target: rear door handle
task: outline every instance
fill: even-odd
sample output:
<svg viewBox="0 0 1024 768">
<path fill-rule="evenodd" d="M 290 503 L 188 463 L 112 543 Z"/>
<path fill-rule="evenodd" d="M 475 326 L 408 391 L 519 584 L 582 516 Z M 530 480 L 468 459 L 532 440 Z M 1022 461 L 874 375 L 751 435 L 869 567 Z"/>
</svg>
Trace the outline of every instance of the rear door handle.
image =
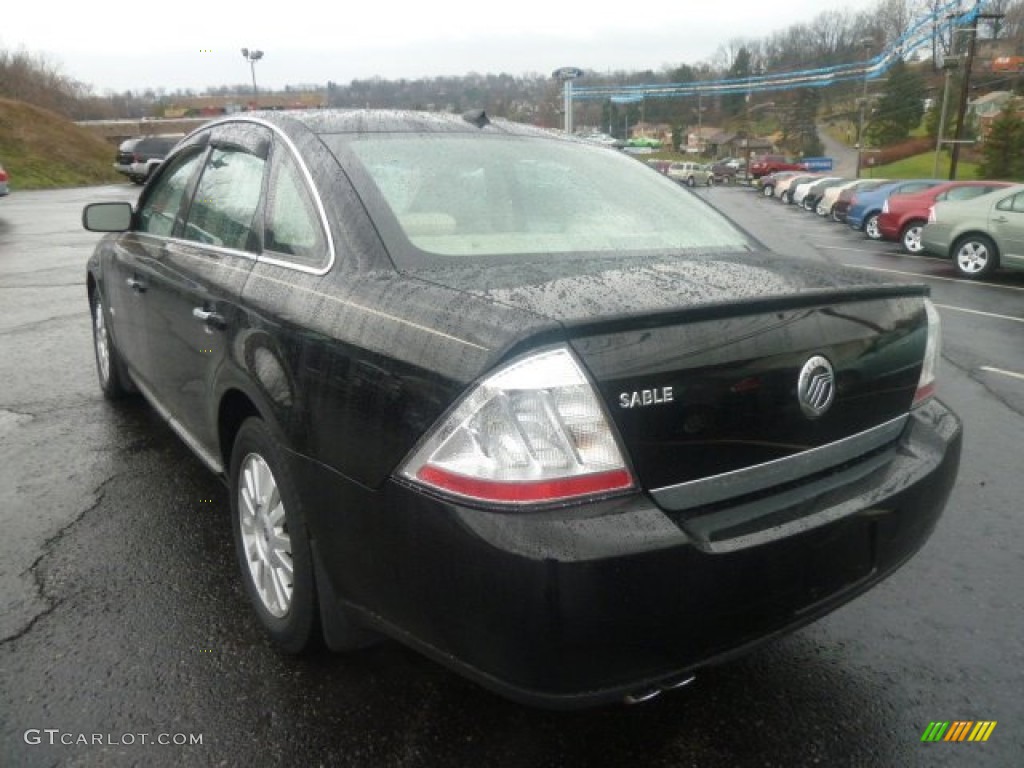
<svg viewBox="0 0 1024 768">
<path fill-rule="evenodd" d="M 1001 216 L 999 217 L 993 218 L 993 221 L 999 223 L 1006 223 L 1008 220 L 1008 218 Z"/>
<path fill-rule="evenodd" d="M 192 312 L 193 317 L 202 321 L 209 326 L 214 326 L 222 329 L 226 324 L 223 316 L 215 312 L 206 310 L 201 307 L 194 307 Z"/>
<path fill-rule="evenodd" d="M 143 293 L 147 290 L 147 286 L 145 282 L 134 277 L 128 277 L 126 280 L 127 285 L 134 291 L 138 293 Z"/>
</svg>

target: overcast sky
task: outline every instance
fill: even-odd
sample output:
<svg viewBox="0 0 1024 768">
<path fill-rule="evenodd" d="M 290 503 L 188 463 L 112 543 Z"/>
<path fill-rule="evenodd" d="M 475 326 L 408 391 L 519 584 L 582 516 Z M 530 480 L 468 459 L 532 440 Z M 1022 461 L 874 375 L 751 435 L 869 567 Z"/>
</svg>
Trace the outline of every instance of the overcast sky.
<svg viewBox="0 0 1024 768">
<path fill-rule="evenodd" d="M 0 48 L 43 54 L 66 74 L 90 85 L 98 92 L 163 86 L 169 90 L 248 82 L 250 74 L 240 48 L 263 49 L 266 57 L 256 65 L 257 83 L 276 89 L 288 84 L 339 82 L 378 76 L 390 79 L 478 73 L 548 73 L 561 65 L 599 71 L 652 69 L 710 60 L 721 45 L 736 37 L 756 38 L 794 23 L 807 22 L 832 5 L 820 0 L 642 0 L 638 2 L 519 0 L 488 2 L 461 0 L 347 0 L 325 3 L 296 0 L 245 4 L 228 0 L 179 0 L 154 4 L 97 0 L 57 5 L 46 0 L 8 0 L 0 22 Z M 840 7 L 854 11 L 875 7 L 879 0 L 848 0 Z"/>
</svg>

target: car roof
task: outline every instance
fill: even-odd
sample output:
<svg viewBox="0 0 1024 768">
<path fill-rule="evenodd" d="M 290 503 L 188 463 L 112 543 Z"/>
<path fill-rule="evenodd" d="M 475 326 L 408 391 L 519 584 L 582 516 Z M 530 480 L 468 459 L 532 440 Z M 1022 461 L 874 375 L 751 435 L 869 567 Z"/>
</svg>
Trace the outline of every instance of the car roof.
<svg viewBox="0 0 1024 768">
<path fill-rule="evenodd" d="M 390 110 L 343 109 L 299 110 L 285 113 L 268 112 L 249 112 L 244 117 L 231 116 L 236 119 L 254 118 L 284 128 L 300 123 L 315 134 L 362 133 L 497 133 L 530 136 L 558 137 L 595 146 L 591 143 L 550 130 L 489 117 L 484 110 L 474 110 L 461 114 Z"/>
</svg>

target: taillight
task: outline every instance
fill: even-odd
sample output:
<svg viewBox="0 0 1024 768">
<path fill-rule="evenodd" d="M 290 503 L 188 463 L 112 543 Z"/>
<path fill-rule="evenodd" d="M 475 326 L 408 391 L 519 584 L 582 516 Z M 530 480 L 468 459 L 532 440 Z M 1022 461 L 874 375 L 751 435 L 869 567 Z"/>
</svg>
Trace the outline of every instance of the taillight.
<svg viewBox="0 0 1024 768">
<path fill-rule="evenodd" d="M 941 353 L 941 324 L 938 312 L 930 300 L 925 298 L 925 306 L 927 318 L 927 339 L 923 363 L 919 380 L 913 401 L 913 406 L 921 405 L 933 396 L 935 392 L 935 385 L 936 373 Z"/>
<path fill-rule="evenodd" d="M 6 171 L 1 167 L 0 168 L 0 182 L 4 182 L 8 181 L 8 175 Z"/>
<path fill-rule="evenodd" d="M 882 210 L 883 213 L 888 213 L 890 209 L 889 208 L 889 202 L 887 198 L 883 203 Z"/>
<path fill-rule="evenodd" d="M 475 501 L 508 505 L 541 504 L 630 489 L 635 484 L 615 435 L 592 386 L 569 350 L 563 347 L 530 355 L 503 367 L 475 386 L 449 415 L 436 426 L 398 471 L 403 478 L 442 493 Z"/>
<path fill-rule="evenodd" d="M 936 210 L 934 205 L 929 207 L 928 212 L 928 222 L 933 223 L 937 221 Z"/>
</svg>

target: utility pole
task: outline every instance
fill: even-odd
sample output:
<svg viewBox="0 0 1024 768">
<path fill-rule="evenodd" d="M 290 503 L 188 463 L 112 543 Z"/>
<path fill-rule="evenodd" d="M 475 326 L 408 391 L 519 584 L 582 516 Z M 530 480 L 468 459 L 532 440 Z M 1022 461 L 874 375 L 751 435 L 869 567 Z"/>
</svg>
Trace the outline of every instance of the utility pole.
<svg viewBox="0 0 1024 768">
<path fill-rule="evenodd" d="M 867 101 L 868 67 L 868 55 L 874 40 L 866 38 L 861 41 L 865 51 L 862 93 L 860 101 L 856 148 L 857 148 L 856 169 L 855 178 L 859 179 L 861 175 L 864 133 L 865 113 Z"/>
<path fill-rule="evenodd" d="M 969 93 L 969 87 L 974 56 L 975 56 L 978 27 L 978 15 L 980 11 L 981 0 L 975 0 L 975 12 L 969 40 L 963 81 L 961 91 L 955 137 L 951 152 L 951 159 L 949 177 L 950 181 L 956 179 L 961 143 L 963 136 Z"/>
<path fill-rule="evenodd" d="M 951 153 L 950 180 L 955 180 L 959 158 L 961 144 L 965 143 L 962 138 L 965 123 L 973 61 L 975 57 L 979 20 L 1002 19 L 1006 14 L 983 14 L 979 12 L 983 0 L 976 0 L 972 25 L 969 29 L 970 36 L 966 60 L 964 78 L 961 90 L 956 134 Z"/>
</svg>

